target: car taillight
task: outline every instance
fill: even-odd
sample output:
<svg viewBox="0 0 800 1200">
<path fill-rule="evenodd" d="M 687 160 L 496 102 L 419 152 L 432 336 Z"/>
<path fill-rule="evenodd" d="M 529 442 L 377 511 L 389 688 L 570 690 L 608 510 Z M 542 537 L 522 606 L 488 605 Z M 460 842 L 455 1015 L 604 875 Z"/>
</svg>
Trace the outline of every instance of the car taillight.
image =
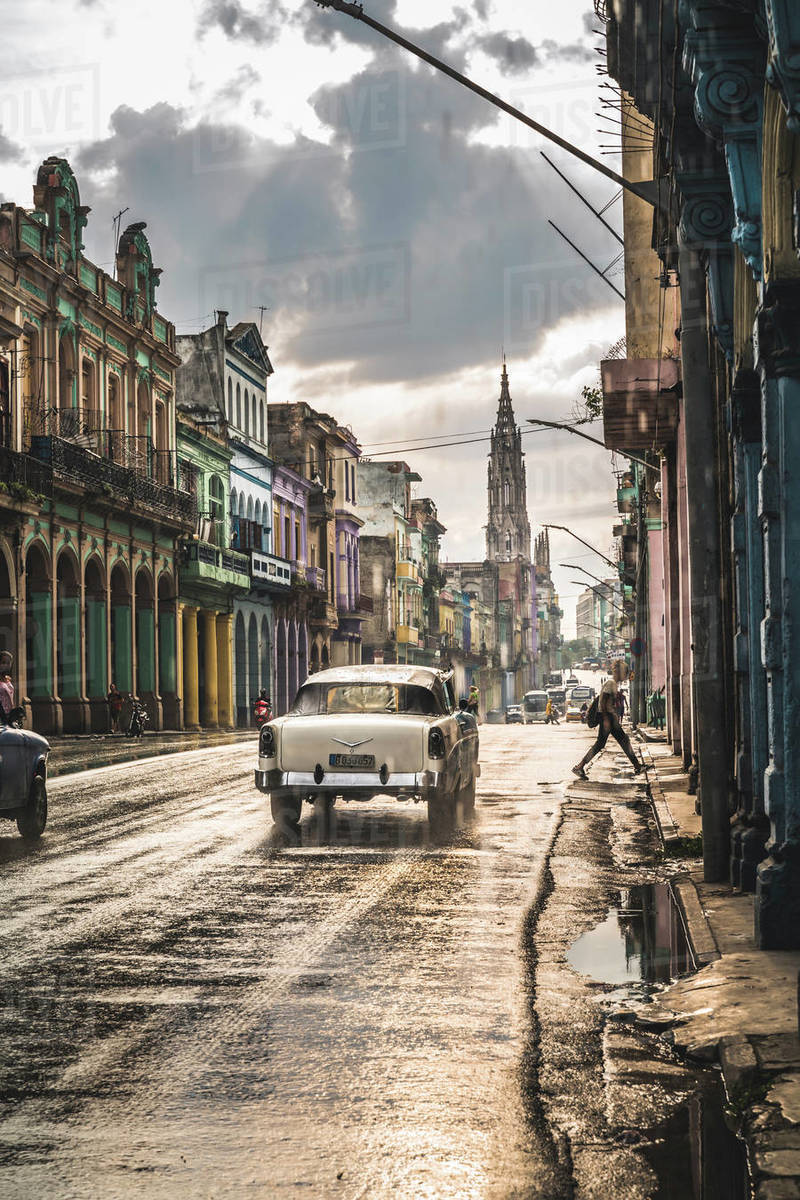
<svg viewBox="0 0 800 1200">
<path fill-rule="evenodd" d="M 430 758 L 435 759 L 444 758 L 446 749 L 444 737 L 441 728 L 435 727 L 429 731 L 428 753 Z"/>
<path fill-rule="evenodd" d="M 275 734 L 273 728 L 269 725 L 265 723 L 260 732 L 260 737 L 259 752 L 262 757 L 270 758 L 275 756 L 276 748 Z"/>
</svg>

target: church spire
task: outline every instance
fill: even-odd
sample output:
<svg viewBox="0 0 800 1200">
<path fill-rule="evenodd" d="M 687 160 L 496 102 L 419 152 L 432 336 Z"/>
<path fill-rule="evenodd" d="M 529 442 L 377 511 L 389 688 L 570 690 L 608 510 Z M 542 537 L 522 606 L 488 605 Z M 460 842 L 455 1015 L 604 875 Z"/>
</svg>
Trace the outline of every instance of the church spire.
<svg viewBox="0 0 800 1200">
<path fill-rule="evenodd" d="M 496 423 L 492 433 L 488 480 L 487 558 L 496 561 L 508 561 L 517 558 L 530 562 L 530 526 L 527 512 L 526 475 L 521 442 L 521 432 L 516 424 L 506 362 L 503 354 L 501 386 Z"/>
</svg>

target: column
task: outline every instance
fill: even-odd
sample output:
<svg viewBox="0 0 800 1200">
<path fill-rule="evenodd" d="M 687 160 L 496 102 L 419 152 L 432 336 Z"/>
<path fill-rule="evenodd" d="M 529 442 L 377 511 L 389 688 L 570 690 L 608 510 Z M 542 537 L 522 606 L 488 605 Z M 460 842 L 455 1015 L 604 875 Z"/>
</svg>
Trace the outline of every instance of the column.
<svg viewBox="0 0 800 1200">
<path fill-rule="evenodd" d="M 194 607 L 184 607 L 182 620 L 183 638 L 183 682 L 184 704 L 184 728 L 194 730 L 199 728 L 198 634 L 197 620 L 198 610 Z"/>
<path fill-rule="evenodd" d="M 216 619 L 216 611 L 201 610 L 203 644 L 204 648 L 204 699 L 201 720 L 203 728 L 217 728 L 219 723 L 218 706 L 218 671 Z"/>
<path fill-rule="evenodd" d="M 233 704 L 232 658 L 231 654 L 233 614 L 218 613 L 216 619 L 218 697 L 218 725 L 223 728 L 234 727 Z"/>
<path fill-rule="evenodd" d="M 688 529 L 691 600 L 692 688 L 697 735 L 697 752 L 700 775 L 704 873 L 705 881 L 727 880 L 730 830 L 728 807 L 728 743 L 725 719 L 727 701 L 723 671 L 723 625 L 720 598 L 722 567 L 718 525 L 719 499 L 714 467 L 717 460 L 715 433 L 714 393 L 710 368 L 705 276 L 698 249 L 690 245 L 682 229 L 679 235 L 679 260 L 681 307 L 681 349 L 685 425 L 687 494 L 690 501 Z"/>
<path fill-rule="evenodd" d="M 176 669 L 176 616 L 173 609 L 164 604 L 160 606 L 159 619 L 159 691 L 162 697 L 175 693 L 177 676 Z"/>
</svg>

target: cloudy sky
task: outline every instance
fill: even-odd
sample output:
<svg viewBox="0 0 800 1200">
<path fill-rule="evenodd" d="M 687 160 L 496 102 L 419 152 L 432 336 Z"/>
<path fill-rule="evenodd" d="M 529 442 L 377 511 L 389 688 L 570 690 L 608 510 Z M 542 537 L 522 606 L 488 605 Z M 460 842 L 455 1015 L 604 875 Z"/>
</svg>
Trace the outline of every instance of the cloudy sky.
<svg viewBox="0 0 800 1200">
<path fill-rule="evenodd" d="M 201 329 L 221 307 L 235 320 L 261 319 L 275 369 L 271 400 L 303 399 L 353 426 L 367 453 L 398 453 L 424 477 L 418 492 L 432 496 L 448 529 L 443 552 L 451 559 L 482 557 L 487 445 L 480 439 L 494 421 L 504 347 L 517 417 L 568 418 L 584 384 L 596 382 L 598 359 L 624 331 L 623 303 L 556 237 L 550 217 L 604 268 L 620 248 L 541 159 L 545 149 L 598 207 L 613 198 L 614 186 L 352 19 L 303 0 L 143 0 L 61 0 L 55 22 L 53 0 L 29 0 L 6 13 L 0 59 L 0 195 L 27 204 L 37 163 L 49 153 L 67 154 L 78 176 L 83 202 L 90 205 L 86 255 L 111 269 L 113 213 L 127 207 L 123 221 L 146 220 L 155 262 L 163 268 L 158 307 L 183 333 Z M 590 0 L 472 0 L 366 0 L 365 9 L 592 153 L 615 141 L 613 129 L 599 134 L 599 41 Z M 545 521 L 564 524 L 608 553 L 614 509 L 610 455 L 565 433 L 526 433 L 529 507 L 534 531 Z M 552 534 L 554 571 L 572 627 L 577 573 L 557 564 L 578 563 L 601 576 L 605 566 L 567 535 Z M 415 450 L 420 439 L 458 440 L 469 434 L 466 446 Z M 620 221 L 618 200 L 607 216 Z"/>
</svg>

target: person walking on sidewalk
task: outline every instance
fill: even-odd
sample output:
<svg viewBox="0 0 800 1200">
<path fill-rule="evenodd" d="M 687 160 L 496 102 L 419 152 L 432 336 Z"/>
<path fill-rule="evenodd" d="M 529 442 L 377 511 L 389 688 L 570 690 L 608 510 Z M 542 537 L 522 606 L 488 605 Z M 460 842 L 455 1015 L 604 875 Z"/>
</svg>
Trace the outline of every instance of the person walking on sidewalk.
<svg viewBox="0 0 800 1200">
<path fill-rule="evenodd" d="M 632 764 L 637 775 L 644 769 L 633 751 L 628 735 L 621 726 L 616 709 L 617 683 L 612 677 L 603 684 L 598 701 L 599 724 L 596 742 L 579 763 L 572 768 L 573 773 L 580 779 L 587 779 L 585 768 L 594 757 L 602 752 L 610 735 L 614 737 Z"/>
</svg>

